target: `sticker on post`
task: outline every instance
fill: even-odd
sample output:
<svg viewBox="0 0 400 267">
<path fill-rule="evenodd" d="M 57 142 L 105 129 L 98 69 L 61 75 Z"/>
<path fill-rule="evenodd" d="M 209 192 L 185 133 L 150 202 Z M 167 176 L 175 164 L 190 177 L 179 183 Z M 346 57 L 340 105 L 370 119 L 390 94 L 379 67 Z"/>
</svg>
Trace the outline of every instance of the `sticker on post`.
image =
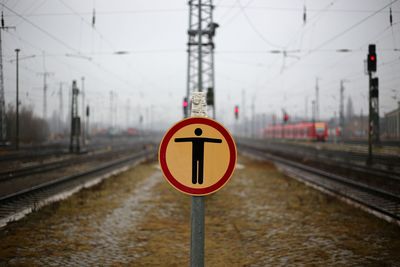
<svg viewBox="0 0 400 267">
<path fill-rule="evenodd" d="M 236 164 L 237 154 L 235 142 L 229 132 L 219 123 L 211 119 L 199 117 L 192 117 L 179 122 L 167 131 L 161 142 L 159 150 L 159 162 L 165 178 L 174 188 L 186 194 L 198 196 L 211 194 L 222 188 L 228 181 L 232 175 Z"/>
</svg>

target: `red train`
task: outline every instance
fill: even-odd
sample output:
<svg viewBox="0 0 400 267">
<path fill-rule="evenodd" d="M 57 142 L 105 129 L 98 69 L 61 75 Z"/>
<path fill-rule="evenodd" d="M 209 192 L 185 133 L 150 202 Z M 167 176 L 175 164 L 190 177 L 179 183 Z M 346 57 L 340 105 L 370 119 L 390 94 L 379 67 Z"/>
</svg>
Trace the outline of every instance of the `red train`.
<svg viewBox="0 0 400 267">
<path fill-rule="evenodd" d="M 314 122 L 316 123 L 308 122 L 303 122 L 301 123 L 297 123 L 282 125 L 271 125 L 267 127 L 264 131 L 264 137 L 269 138 L 303 140 L 325 141 L 328 137 L 328 130 L 327 123 L 323 122 Z"/>
</svg>

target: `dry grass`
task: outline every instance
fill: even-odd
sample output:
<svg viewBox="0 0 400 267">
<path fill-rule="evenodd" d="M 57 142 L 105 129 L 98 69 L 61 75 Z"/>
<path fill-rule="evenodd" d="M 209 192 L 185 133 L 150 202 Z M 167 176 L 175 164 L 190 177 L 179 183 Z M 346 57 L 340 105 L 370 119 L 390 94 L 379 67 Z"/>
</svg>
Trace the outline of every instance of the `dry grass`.
<svg viewBox="0 0 400 267">
<path fill-rule="evenodd" d="M 272 165 L 240 157 L 240 163 L 245 165 L 244 170 L 237 170 L 233 178 L 222 190 L 206 198 L 206 266 L 225 266 L 332 265 L 340 266 L 347 265 L 365 266 L 390 265 L 394 266 L 400 262 L 400 228 L 387 223 L 320 193 L 278 173 Z M 190 198 L 174 190 L 161 177 L 153 162 L 141 165 L 132 170 L 111 179 L 91 189 L 82 191 L 65 201 L 51 205 L 0 231 L 0 263 L 13 266 L 47 266 L 52 264 L 60 266 L 188 266 L 190 241 Z"/>
</svg>

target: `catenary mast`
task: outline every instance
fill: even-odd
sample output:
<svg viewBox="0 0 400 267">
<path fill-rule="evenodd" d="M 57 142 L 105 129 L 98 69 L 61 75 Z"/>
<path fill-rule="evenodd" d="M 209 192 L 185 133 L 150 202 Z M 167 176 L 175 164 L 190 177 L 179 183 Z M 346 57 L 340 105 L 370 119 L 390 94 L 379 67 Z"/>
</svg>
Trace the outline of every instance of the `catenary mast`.
<svg viewBox="0 0 400 267">
<path fill-rule="evenodd" d="M 213 22 L 213 11 L 214 7 L 211 0 L 189 0 L 189 18 L 188 41 L 188 51 L 187 88 L 186 96 L 189 100 L 191 92 L 207 92 L 207 104 L 212 110 L 214 119 L 215 117 L 214 91 L 214 50 L 215 46 L 213 40 L 218 24 Z"/>
</svg>

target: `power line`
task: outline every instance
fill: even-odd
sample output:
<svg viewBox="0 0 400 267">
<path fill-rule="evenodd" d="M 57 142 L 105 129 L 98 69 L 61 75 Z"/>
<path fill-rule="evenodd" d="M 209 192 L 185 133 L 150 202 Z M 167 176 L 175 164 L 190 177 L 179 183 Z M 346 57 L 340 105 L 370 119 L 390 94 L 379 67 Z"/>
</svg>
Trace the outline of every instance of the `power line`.
<svg viewBox="0 0 400 267">
<path fill-rule="evenodd" d="M 342 36 L 358 26 L 377 14 L 389 6 L 398 1 L 399 0 L 395 0 L 387 4 L 381 8 L 352 25 L 341 32 L 337 34 L 325 41 L 321 43 L 316 47 L 312 49 L 311 49 L 304 55 L 300 57 L 300 59 L 287 67 L 286 70 L 293 67 L 306 57 L 313 53 L 318 51 L 323 47 L 332 42 L 338 38 Z"/>
<path fill-rule="evenodd" d="M 48 36 L 55 41 L 65 47 L 75 52 L 79 53 L 79 51 L 74 48 L 63 41 L 46 30 L 39 26 L 35 24 L 18 13 L 8 7 L 2 3 L 0 4 L 6 9 L 14 14 L 19 17 L 27 23 L 46 34 Z"/>
<path fill-rule="evenodd" d="M 100 37 L 102 39 L 107 42 L 110 46 L 110 47 L 114 49 L 114 48 L 111 42 L 107 39 L 94 27 L 93 27 L 92 23 L 88 22 L 84 17 L 77 12 L 70 6 L 66 4 L 63 0 L 59 0 L 65 7 L 72 11 L 74 15 L 78 16 L 81 20 L 81 21 L 85 22 L 85 24 L 89 26 L 92 30 L 96 31 L 96 32 Z"/>
<path fill-rule="evenodd" d="M 96 11 L 96 16 L 98 15 L 109 16 L 107 15 L 140 14 L 167 13 L 171 13 L 184 12 L 188 11 L 184 8 L 172 8 L 160 9 L 157 8 L 153 9 L 148 9 L 126 10 L 102 11 Z M 27 13 L 24 12 L 20 15 L 27 17 L 34 17 L 57 16 L 70 16 L 77 15 L 83 16 L 92 15 L 92 12 L 57 12 L 35 13 L 31 12 Z M 290 12 L 299 12 L 303 11 L 303 7 L 296 8 L 286 7 L 250 6 L 246 7 L 246 9 L 254 10 L 261 11 L 259 10 Z M 376 10 L 361 9 L 330 9 L 325 12 L 336 13 L 372 13 Z M 222 5 L 217 4 L 214 6 L 224 9 L 228 9 L 241 8 L 236 5 Z M 324 8 L 320 9 L 307 8 L 307 12 L 312 13 L 318 13 L 325 10 Z M 392 10 L 392 14 L 400 13 L 400 10 Z M 5 17 L 11 17 L 16 15 L 5 15 Z M 389 11 L 380 11 L 383 13 L 389 13 Z M 221 18 L 227 17 L 224 14 Z"/>
<path fill-rule="evenodd" d="M 310 21 L 312 21 L 316 19 L 318 20 L 318 16 L 323 12 L 329 9 L 334 3 L 334 2 L 335 1 L 331 2 L 317 13 L 309 19 L 309 23 L 304 27 L 302 24 L 301 39 L 304 34 L 305 29 L 307 29 L 310 24 Z M 279 53 L 283 55 L 283 63 L 280 74 L 281 74 L 286 66 L 285 65 L 285 59 L 288 55 L 288 51 L 291 51 L 289 50 L 284 50 L 284 49 L 279 51 L 277 50 L 272 50 L 266 51 L 264 52 L 271 53 Z M 280 61 L 277 58 L 270 67 L 270 68 Z M 289 41 L 287 45 L 284 47 L 288 47 L 296 38 L 292 39 L 294 40 Z M 243 14 L 247 16 L 246 18 L 248 23 L 249 21 L 251 25 L 252 25 L 246 13 Z M 298 49 L 292 51 L 296 52 L 302 52 Z M 260 32 L 259 35 L 262 39 L 264 37 L 263 36 Z M 243 10 L 244 8 L 245 7 L 241 6 L 241 11 Z M 253 31 L 255 28 L 256 32 L 258 32 L 256 28 L 254 27 L 253 26 Z M 246 6 L 247 9 L 247 7 L 251 1 L 249 1 Z M 239 5 L 240 7 L 240 3 L 241 2 L 237 1 Z M 342 51 L 334 51 L 337 52 L 344 52 Z M 335 49 L 338 50 L 343 50 L 341 49 Z M 275 78 L 278 76 L 274 77 Z"/>
<path fill-rule="evenodd" d="M 67 44 L 57 37 L 53 35 L 41 27 L 35 24 L 18 13 L 4 5 L 5 4 L 1 4 L 2 6 L 8 10 L 24 20 L 24 21 L 33 26 L 47 35 L 58 43 L 71 50 L 75 52 L 80 53 L 80 51 L 74 48 Z M 98 67 L 104 71 L 111 74 L 119 79 L 124 83 L 128 84 L 132 88 L 132 84 L 123 79 L 118 75 L 107 69 L 99 63 L 95 63 L 94 61 L 89 61 L 91 62 Z"/>
<path fill-rule="evenodd" d="M 96 16 L 101 15 L 105 15 L 105 16 L 109 15 L 138 14 L 143 14 L 150 13 L 148 14 L 159 13 L 170 13 L 181 12 L 185 12 L 188 10 L 181 8 L 172 8 L 170 9 L 149 9 L 127 10 L 105 11 L 97 11 L 96 9 Z M 94 14 L 91 12 L 77 12 L 71 11 L 73 12 L 58 12 L 36 13 L 23 13 L 20 15 L 27 17 L 35 17 L 56 16 L 72 16 L 74 15 L 85 16 Z M 8 15 L 9 17 L 13 16 L 17 16 L 15 15 Z"/>
<path fill-rule="evenodd" d="M 374 16 L 384 9 L 396 2 L 399 0 L 395 0 L 376 11 L 359 21 L 343 31 L 322 43 L 315 48 L 310 51 L 309 53 L 312 53 L 313 50 L 317 50 L 333 41 L 350 31 L 364 22 L 370 18 Z"/>
<path fill-rule="evenodd" d="M 246 9 L 262 10 L 275 11 L 286 11 L 301 12 L 303 11 L 303 7 L 295 8 L 297 7 L 284 7 L 262 6 L 250 6 Z M 326 12 L 339 13 L 372 13 L 376 11 L 374 10 L 362 9 L 341 9 L 337 8 L 339 9 L 330 9 Z M 307 8 L 307 12 L 325 12 L 326 8 L 319 9 L 313 8 Z M 236 5 L 218 5 L 219 8 L 240 8 Z M 400 10 L 392 10 L 392 13 L 400 13 Z M 384 13 L 389 13 L 389 11 L 381 11 Z M 331 3 L 328 4 L 331 5 Z"/>
<path fill-rule="evenodd" d="M 93 24 L 85 20 L 85 18 L 81 16 L 70 6 L 66 4 L 63 0 L 59 0 L 64 6 L 70 10 L 83 21 L 84 21 L 86 25 L 87 25 L 99 35 L 101 39 L 108 43 L 109 46 L 115 51 L 117 51 L 115 47 L 112 42 L 105 38 L 105 36 L 93 26 Z M 149 84 L 155 85 L 154 84 L 152 80 L 149 80 L 142 74 L 137 70 L 135 71 L 138 73 L 139 73 L 142 79 Z M 129 63 L 125 61 L 121 58 L 121 62 L 122 60 L 129 68 L 133 68 L 132 67 Z M 101 68 L 105 69 L 102 65 Z M 115 76 L 116 74 L 114 73 L 113 75 Z M 106 71 L 110 72 L 109 70 Z"/>
<path fill-rule="evenodd" d="M 48 57 L 52 58 L 56 60 L 61 64 L 67 67 L 68 69 L 72 69 L 76 71 L 76 73 L 82 74 L 84 72 L 88 70 L 83 71 L 75 66 L 72 65 L 66 62 L 59 59 L 59 57 L 63 56 L 64 58 L 65 54 L 58 54 L 60 55 L 52 54 L 46 54 L 46 57 Z M 18 35 L 14 36 L 20 40 L 20 41 L 25 43 L 32 47 L 32 48 L 36 49 L 41 52 L 42 52 L 41 48 L 38 47 L 34 45 L 25 39 L 24 39 Z M 102 83 L 106 83 L 110 85 L 108 86 L 114 86 L 114 84 L 112 84 L 103 80 L 102 79 L 91 74 L 90 76 L 95 80 L 100 81 L 102 81 Z M 39 57 L 37 58 L 44 56 L 41 54 L 39 54 L 34 56 Z M 7 32 L 11 35 L 14 35 L 9 32 Z M 34 71 L 35 73 L 37 72 L 35 71 Z"/>
<path fill-rule="evenodd" d="M 265 36 L 261 34 L 252 22 L 246 13 L 243 6 L 241 5 L 240 0 L 237 0 L 237 2 L 239 5 L 241 11 L 249 25 L 252 29 L 264 42 L 270 46 L 281 48 L 284 46 L 278 45 L 268 40 Z"/>
<path fill-rule="evenodd" d="M 313 25 L 314 26 L 317 21 L 321 18 L 321 16 L 323 13 L 328 11 L 334 4 L 336 0 L 334 0 L 325 6 L 321 9 L 315 14 L 308 19 L 306 24 L 303 23 L 301 26 L 300 41 L 300 48 L 301 48 L 303 37 L 305 33 L 310 27 L 310 25 Z M 293 43 L 298 40 L 295 36 L 291 41 L 290 40 L 286 46 L 287 47 L 288 47 Z"/>
</svg>

